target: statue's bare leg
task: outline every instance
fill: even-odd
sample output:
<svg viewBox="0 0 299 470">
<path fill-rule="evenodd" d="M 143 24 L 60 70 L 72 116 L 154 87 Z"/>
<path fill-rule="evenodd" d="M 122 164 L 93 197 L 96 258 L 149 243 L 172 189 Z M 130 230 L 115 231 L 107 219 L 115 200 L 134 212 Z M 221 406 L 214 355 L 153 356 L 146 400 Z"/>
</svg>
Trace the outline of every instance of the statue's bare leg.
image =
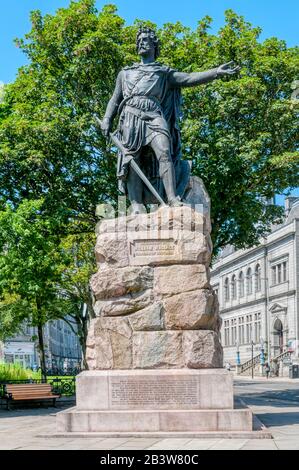
<svg viewBox="0 0 299 470">
<path fill-rule="evenodd" d="M 143 182 L 133 169 L 130 166 L 128 172 L 127 185 L 128 195 L 132 208 L 132 212 L 136 214 L 145 212 L 145 208 L 143 204 Z M 139 158 L 135 156 L 135 160 L 138 165 L 140 165 Z"/>
<path fill-rule="evenodd" d="M 159 162 L 159 173 L 164 185 L 167 197 L 168 204 L 172 206 L 178 206 L 183 205 L 179 198 L 176 194 L 176 188 L 175 173 L 170 150 L 170 144 L 169 140 L 167 136 L 163 134 L 159 134 L 152 140 L 150 144 Z"/>
</svg>

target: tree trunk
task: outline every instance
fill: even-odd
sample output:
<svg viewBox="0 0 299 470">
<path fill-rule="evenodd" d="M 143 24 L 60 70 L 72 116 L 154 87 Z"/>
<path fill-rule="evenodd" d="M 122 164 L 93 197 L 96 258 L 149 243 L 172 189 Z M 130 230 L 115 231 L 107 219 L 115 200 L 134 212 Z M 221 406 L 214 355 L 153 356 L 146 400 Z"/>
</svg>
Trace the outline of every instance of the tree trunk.
<svg viewBox="0 0 299 470">
<path fill-rule="evenodd" d="M 79 337 L 79 340 L 82 352 L 82 367 L 84 370 L 88 370 L 88 365 L 86 359 L 86 346 L 88 330 L 88 320 L 87 318 L 79 317 L 81 318 L 77 318 L 77 325 Z"/>
<path fill-rule="evenodd" d="M 89 289 L 89 297 L 86 303 L 87 307 L 87 310 L 85 316 L 82 315 L 80 318 L 80 326 L 78 323 L 78 328 L 80 332 L 80 342 L 82 350 L 82 364 L 84 369 L 88 371 L 88 364 L 86 358 L 86 346 L 88 334 L 88 327 L 91 319 L 95 318 L 95 314 L 93 308 L 92 294 L 90 288 Z"/>
<path fill-rule="evenodd" d="M 84 369 L 88 370 L 88 364 L 86 358 L 86 347 L 88 332 L 88 319 L 89 318 L 85 317 L 83 323 L 83 333 L 84 343 L 82 347 L 83 363 L 83 365 Z"/>
<path fill-rule="evenodd" d="M 47 380 L 46 368 L 45 353 L 44 346 L 43 329 L 43 325 L 39 324 L 38 327 L 38 332 L 39 348 L 39 352 L 41 369 L 42 379 Z"/>
</svg>

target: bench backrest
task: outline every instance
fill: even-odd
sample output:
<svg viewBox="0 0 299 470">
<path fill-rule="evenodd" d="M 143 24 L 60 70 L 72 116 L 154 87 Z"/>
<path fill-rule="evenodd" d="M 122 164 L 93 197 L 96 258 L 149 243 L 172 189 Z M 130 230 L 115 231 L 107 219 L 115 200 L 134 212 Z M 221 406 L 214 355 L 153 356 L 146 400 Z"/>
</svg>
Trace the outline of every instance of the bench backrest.
<svg viewBox="0 0 299 470">
<path fill-rule="evenodd" d="M 21 396 L 33 396 L 31 397 L 37 396 L 41 397 L 42 396 L 48 396 L 52 394 L 52 388 L 51 384 L 7 384 L 6 387 L 6 391 L 14 397 Z"/>
</svg>

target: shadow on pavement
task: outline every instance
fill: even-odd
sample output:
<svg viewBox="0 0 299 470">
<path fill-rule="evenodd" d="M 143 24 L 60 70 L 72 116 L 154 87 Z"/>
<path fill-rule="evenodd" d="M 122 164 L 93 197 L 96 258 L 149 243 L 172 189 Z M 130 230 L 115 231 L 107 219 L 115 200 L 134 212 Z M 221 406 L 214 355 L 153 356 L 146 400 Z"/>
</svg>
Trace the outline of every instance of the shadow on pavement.
<svg viewBox="0 0 299 470">
<path fill-rule="evenodd" d="M 285 426 L 298 425 L 299 423 L 299 413 L 297 412 L 280 412 L 276 413 L 257 413 L 258 418 L 259 418 L 264 425 L 268 428 L 274 427 Z"/>
<path fill-rule="evenodd" d="M 238 396 L 247 401 L 250 400 L 249 404 L 253 404 L 260 405 L 262 401 L 266 402 L 263 404 L 267 405 L 267 401 L 274 407 L 284 407 L 291 406 L 289 407 L 299 406 L 299 388 L 297 389 L 269 390 L 260 392 L 255 391 L 251 393 L 247 391 L 236 393 L 235 391 L 235 395 Z"/>
<path fill-rule="evenodd" d="M 61 402 L 55 407 L 49 405 L 43 404 L 42 406 L 34 405 L 28 405 L 20 406 L 22 405 L 13 406 L 10 411 L 5 408 L 7 406 L 0 408 L 0 418 L 9 418 L 29 416 L 43 416 L 55 414 L 61 411 L 74 406 L 74 403 L 68 402 Z"/>
</svg>

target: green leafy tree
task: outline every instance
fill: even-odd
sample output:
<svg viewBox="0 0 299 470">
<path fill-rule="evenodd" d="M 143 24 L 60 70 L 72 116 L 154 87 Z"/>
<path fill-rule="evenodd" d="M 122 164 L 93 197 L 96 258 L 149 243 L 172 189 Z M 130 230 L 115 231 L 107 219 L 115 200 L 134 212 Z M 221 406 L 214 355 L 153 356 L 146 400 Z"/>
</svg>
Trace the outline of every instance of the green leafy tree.
<svg viewBox="0 0 299 470">
<path fill-rule="evenodd" d="M 69 235 L 62 240 L 60 246 L 68 260 L 65 267 L 59 286 L 60 295 L 63 300 L 65 316 L 64 319 L 72 329 L 74 333 L 78 335 L 82 351 L 83 367 L 88 370 L 88 365 L 86 359 L 86 346 L 88 331 L 89 320 L 94 317 L 94 313 L 92 299 L 92 294 L 90 290 L 89 283 L 91 275 L 95 272 L 94 253 L 95 236 L 87 234 Z"/>
<path fill-rule="evenodd" d="M 118 16 L 114 6 L 108 5 L 98 14 L 93 0 L 82 0 L 43 18 L 38 10 L 31 14 L 32 29 L 18 45 L 28 57 L 29 65 L 21 68 L 14 83 L 5 87 L 4 101 L 0 105 L 0 207 L 6 212 L 5 205 L 9 203 L 12 216 L 25 201 L 43 200 L 42 215 L 44 224 L 54 221 L 58 245 L 68 235 L 92 234 L 95 223 L 95 207 L 100 202 L 116 203 L 117 195 L 115 173 L 115 153 L 106 147 L 106 141 L 94 126 L 93 113 L 102 116 L 114 86 L 116 75 L 120 68 L 135 61 L 135 37 L 138 21 L 132 26 L 126 26 L 123 19 Z M 205 16 L 194 31 L 178 23 L 165 25 L 157 30 L 162 42 L 161 61 L 183 71 L 203 70 L 233 59 L 242 67 L 240 76 L 227 80 L 223 79 L 201 87 L 184 90 L 182 134 L 183 140 L 183 156 L 193 161 L 193 173 L 203 178 L 212 199 L 213 239 L 215 252 L 228 243 L 241 247 L 253 245 L 283 213 L 280 207 L 265 203 L 276 194 L 298 185 L 298 153 L 299 121 L 298 106 L 290 100 L 292 81 L 297 78 L 299 63 L 299 47 L 288 48 L 285 42 L 274 38 L 259 42 L 260 28 L 253 27 L 241 17 L 227 10 L 225 25 L 217 35 L 209 33 L 211 18 Z M 78 280 L 68 273 L 68 294 L 79 307 L 81 301 L 74 294 Z M 12 290 L 11 297 L 6 293 L 5 303 L 17 307 L 21 304 L 14 301 L 17 291 Z M 11 314 L 11 318 L 17 318 L 25 310 L 21 308 L 19 312 Z M 27 297 L 22 297 L 22 302 L 28 302 Z"/>
<path fill-rule="evenodd" d="M 188 71 L 209 68 L 223 62 L 233 60 L 242 66 L 241 73 L 237 77 L 214 82 L 210 85 L 184 91 L 183 154 L 193 160 L 193 172 L 204 179 L 212 201 L 212 208 L 214 252 L 228 243 L 240 248 L 253 245 L 269 231 L 271 224 L 281 220 L 283 209 L 268 202 L 276 194 L 298 185 L 298 175 L 299 109 L 298 104 L 291 100 L 291 85 L 298 72 L 299 58 L 299 47 L 288 48 L 285 42 L 272 37 L 262 43 L 258 41 L 261 29 L 253 27 L 241 17 L 230 10 L 226 12 L 226 23 L 216 36 L 208 33 L 211 19 L 207 17 L 199 22 L 197 30 L 193 32 L 179 24 L 166 26 L 161 34 L 168 46 L 162 58 L 174 67 Z"/>
<path fill-rule="evenodd" d="M 92 0 L 81 0 L 59 10 L 56 14 L 43 16 L 38 10 L 31 13 L 32 29 L 18 45 L 28 57 L 30 64 L 20 69 L 16 81 L 5 89 L 5 102 L 1 105 L 0 134 L 0 201 L 10 201 L 16 208 L 23 199 L 44 199 L 45 212 L 60 221 L 61 234 L 92 232 L 96 222 L 94 214 L 96 204 L 102 202 L 116 203 L 115 153 L 106 147 L 106 142 L 94 125 L 93 114 L 102 115 L 113 89 L 116 75 L 120 68 L 135 61 L 135 35 L 139 20 L 132 26 L 126 26 L 123 19 L 118 16 L 114 6 L 108 4 L 99 14 Z M 298 184 L 298 108 L 290 99 L 292 81 L 298 77 L 299 47 L 288 48 L 285 42 L 274 38 L 259 42 L 260 28 L 253 27 L 241 17 L 229 10 L 226 14 L 226 22 L 217 35 L 209 33 L 211 18 L 206 17 L 199 21 L 195 32 L 179 23 L 165 25 L 157 30 L 162 42 L 161 61 L 183 71 L 203 70 L 231 60 L 241 65 L 242 70 L 239 76 L 229 80 L 223 79 L 208 85 L 184 91 L 182 136 L 183 140 L 183 157 L 193 161 L 193 173 L 202 177 L 212 198 L 213 238 L 215 252 L 229 242 L 239 248 L 254 244 L 282 214 L 281 208 L 264 203 L 270 198 Z"/>
<path fill-rule="evenodd" d="M 73 330 L 78 335 L 82 349 L 84 366 L 88 368 L 85 357 L 88 326 L 89 319 L 93 316 L 92 299 L 89 287 L 89 279 L 95 269 L 93 253 L 94 237 L 88 234 L 74 235 L 61 238 L 57 231 L 57 221 L 45 216 L 43 212 L 44 201 L 23 201 L 16 210 L 9 206 L 0 212 L 0 225 L 1 229 L 0 242 L 0 339 L 6 339 L 20 332 L 25 321 L 32 326 L 37 327 L 41 368 L 44 376 L 46 368 L 43 328 L 48 321 L 59 319 L 66 321 Z"/>
<path fill-rule="evenodd" d="M 0 333 L 1 339 L 5 339 L 20 331 L 24 319 L 32 326 L 37 327 L 40 359 L 42 373 L 45 378 L 46 373 L 45 354 L 43 328 L 47 321 L 65 316 L 64 304 L 58 296 L 58 286 L 61 281 L 67 260 L 62 250 L 57 249 L 57 245 L 60 241 L 57 235 L 53 235 L 55 231 L 56 222 L 49 218 L 45 218 L 42 211 L 43 201 L 25 201 L 15 210 L 8 205 L 0 214 Z"/>
</svg>

